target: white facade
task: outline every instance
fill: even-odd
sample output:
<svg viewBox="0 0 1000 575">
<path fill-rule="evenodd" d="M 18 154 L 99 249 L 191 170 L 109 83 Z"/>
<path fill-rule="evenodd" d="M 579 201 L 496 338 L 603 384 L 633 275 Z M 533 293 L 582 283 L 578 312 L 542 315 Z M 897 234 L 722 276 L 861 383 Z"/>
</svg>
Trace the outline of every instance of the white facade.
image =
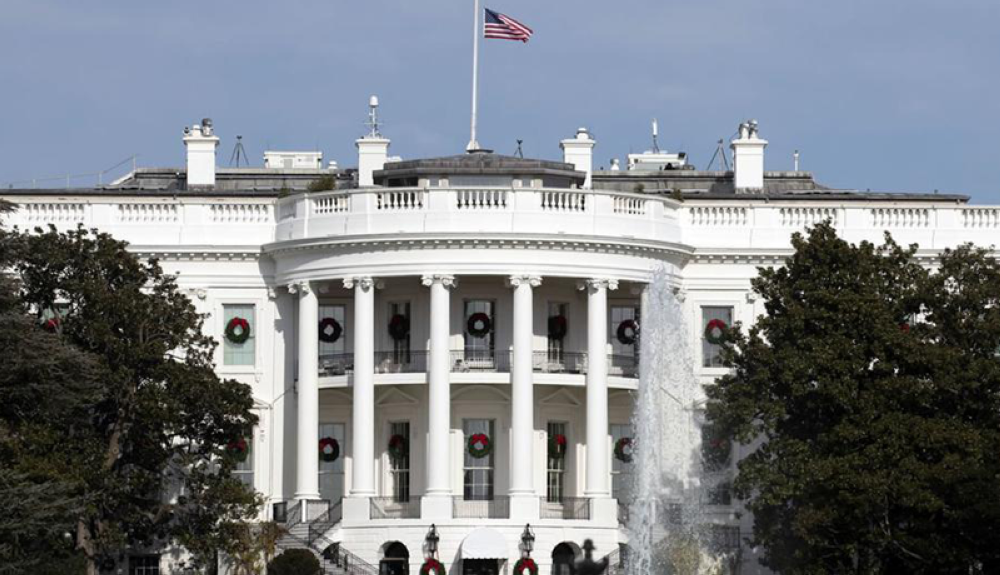
<svg viewBox="0 0 1000 575">
<path fill-rule="evenodd" d="M 653 265 L 667 264 L 686 309 L 697 374 L 706 385 L 725 371 L 712 363 L 702 337 L 707 312 L 749 324 L 765 310 L 749 290 L 758 266 L 778 265 L 790 251 L 790 234 L 829 218 L 847 241 L 880 241 L 886 229 L 902 244 L 919 243 L 922 258 L 963 242 L 995 245 L 1000 229 L 1000 207 L 971 206 L 951 198 L 852 195 L 684 197 L 606 190 L 596 177 L 591 188 L 544 188 L 541 177 L 514 179 L 509 186 L 450 186 L 444 178 L 422 178 L 419 187 L 367 187 L 282 197 L 212 193 L 121 195 L 96 190 L 16 191 L 1 196 L 21 207 L 3 223 L 27 228 L 50 223 L 65 229 L 84 223 L 128 241 L 139 255 L 158 257 L 200 311 L 210 314 L 206 327 L 221 343 L 228 319 L 238 315 L 250 320 L 253 337 L 241 346 L 219 345 L 218 374 L 251 384 L 259 417 L 245 476 L 272 504 L 286 502 L 293 520 L 320 528 L 317 546 L 332 543 L 375 566 L 397 541 L 409 551 L 409 573 L 416 573 L 426 556 L 426 537 L 432 523 L 440 536 L 439 557 L 452 573 L 460 573 L 468 555 L 502 542 L 499 571 L 510 573 L 526 523 L 537 536 L 533 556 L 545 574 L 551 572 L 553 550 L 562 543 L 594 539 L 598 556 L 612 553 L 626 540 L 617 500 L 628 467 L 614 458 L 614 441 L 628 433 L 636 376 L 635 349 L 617 338 L 623 322 L 641 317 L 641 295 Z M 708 502 L 709 521 L 749 531 L 751 522 L 736 503 L 715 505 Z M 469 436 L 482 430 L 494 441 L 493 458 L 473 459 L 466 454 Z M 557 464 L 547 456 L 550 430 L 567 437 L 566 456 Z M 340 453 L 335 462 L 319 461 L 319 439 L 336 438 Z M 474 313 L 487 313 L 491 326 L 484 338 L 469 332 Z M 389 447 L 394 435 L 405 436 L 409 457 L 394 458 Z M 554 337 L 549 324 L 555 315 L 565 318 L 566 337 Z M 394 316 L 405 316 L 410 330 L 389 332 Z M 744 550 L 745 574 L 758 569 L 751 552 Z M 723 480 L 733 472 L 732 463 L 715 474 Z"/>
</svg>

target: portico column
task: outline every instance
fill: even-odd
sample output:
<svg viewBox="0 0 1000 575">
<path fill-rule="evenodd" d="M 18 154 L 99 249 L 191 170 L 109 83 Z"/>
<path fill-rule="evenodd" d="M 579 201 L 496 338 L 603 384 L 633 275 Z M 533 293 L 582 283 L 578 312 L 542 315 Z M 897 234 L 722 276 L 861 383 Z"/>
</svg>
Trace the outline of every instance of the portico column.
<svg viewBox="0 0 1000 575">
<path fill-rule="evenodd" d="M 601 279 L 589 279 L 584 282 L 582 287 L 588 291 L 588 365 L 586 379 L 586 418 L 587 459 L 585 496 L 595 498 L 610 498 L 610 480 L 608 450 L 608 390 L 607 345 L 608 335 L 607 292 L 618 288 L 617 280 Z"/>
<path fill-rule="evenodd" d="M 318 315 L 318 297 L 309 282 L 288 285 L 289 292 L 298 295 L 298 366 L 297 439 L 296 486 L 295 497 L 299 500 L 316 500 L 320 498 L 318 483 Z"/>
<path fill-rule="evenodd" d="M 456 279 L 450 275 L 426 275 L 422 277 L 422 284 L 430 288 L 430 345 L 428 361 L 428 434 L 425 464 L 427 484 L 425 494 L 429 498 L 447 499 L 451 494 L 450 475 L 451 465 L 449 437 L 451 428 L 450 403 L 450 289 L 456 286 Z M 429 506 L 424 502 L 422 513 L 424 517 L 450 515 L 450 501 Z"/>
<path fill-rule="evenodd" d="M 371 497 L 376 494 L 374 476 L 375 439 L 374 388 L 374 302 L 375 284 L 371 277 L 346 278 L 343 283 L 345 288 L 354 290 L 353 377 L 352 447 L 353 451 L 351 497 Z"/>
<path fill-rule="evenodd" d="M 535 495 L 533 467 L 534 459 L 533 447 L 534 423 L 533 370 L 533 288 L 541 285 L 541 277 L 529 275 L 517 275 L 509 277 L 509 284 L 514 289 L 513 300 L 513 355 L 511 373 L 511 423 L 511 472 L 510 495 L 514 497 Z"/>
</svg>

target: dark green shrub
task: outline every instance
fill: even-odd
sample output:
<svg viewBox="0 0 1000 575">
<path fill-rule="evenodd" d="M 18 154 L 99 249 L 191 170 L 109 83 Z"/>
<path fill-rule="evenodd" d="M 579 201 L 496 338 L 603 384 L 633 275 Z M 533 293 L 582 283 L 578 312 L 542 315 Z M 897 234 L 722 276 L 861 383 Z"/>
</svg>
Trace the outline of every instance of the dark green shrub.
<svg viewBox="0 0 1000 575">
<path fill-rule="evenodd" d="M 305 549 L 289 549 L 276 557 L 271 561 L 267 568 L 267 575 L 318 575 L 321 571 L 321 566 L 318 559 L 309 551 Z"/>
</svg>

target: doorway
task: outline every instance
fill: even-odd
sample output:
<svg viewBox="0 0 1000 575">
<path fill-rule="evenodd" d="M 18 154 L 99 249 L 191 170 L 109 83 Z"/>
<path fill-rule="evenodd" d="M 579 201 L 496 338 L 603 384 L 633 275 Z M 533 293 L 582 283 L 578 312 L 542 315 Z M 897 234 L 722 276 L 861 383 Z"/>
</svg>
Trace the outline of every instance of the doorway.
<svg viewBox="0 0 1000 575">
<path fill-rule="evenodd" d="M 555 547 L 552 553 L 553 568 L 552 575 L 575 575 L 575 566 L 576 554 L 574 549 L 567 543 L 561 543 Z"/>
<path fill-rule="evenodd" d="M 463 559 L 463 566 L 462 575 L 499 575 L 500 571 L 499 566 L 499 560 L 495 559 Z"/>
<path fill-rule="evenodd" d="M 390 544 L 385 548 L 384 557 L 380 562 L 379 567 L 379 575 L 408 575 L 409 555 L 408 550 L 405 545 L 397 541 Z"/>
</svg>

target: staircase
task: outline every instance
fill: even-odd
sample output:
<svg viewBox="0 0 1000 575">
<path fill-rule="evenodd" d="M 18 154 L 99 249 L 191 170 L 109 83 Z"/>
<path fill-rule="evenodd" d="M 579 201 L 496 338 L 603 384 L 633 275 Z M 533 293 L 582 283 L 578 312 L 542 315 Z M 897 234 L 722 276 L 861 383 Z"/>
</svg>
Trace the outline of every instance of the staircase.
<svg viewBox="0 0 1000 575">
<path fill-rule="evenodd" d="M 284 524 L 288 532 L 278 542 L 277 547 L 282 551 L 290 549 L 307 549 L 320 561 L 323 575 L 379 575 L 379 569 L 363 560 L 337 543 L 332 543 L 326 539 L 325 535 L 341 521 L 341 503 L 338 501 L 329 505 L 325 512 L 312 519 L 302 521 L 302 501 L 288 508 L 288 521 Z"/>
</svg>

